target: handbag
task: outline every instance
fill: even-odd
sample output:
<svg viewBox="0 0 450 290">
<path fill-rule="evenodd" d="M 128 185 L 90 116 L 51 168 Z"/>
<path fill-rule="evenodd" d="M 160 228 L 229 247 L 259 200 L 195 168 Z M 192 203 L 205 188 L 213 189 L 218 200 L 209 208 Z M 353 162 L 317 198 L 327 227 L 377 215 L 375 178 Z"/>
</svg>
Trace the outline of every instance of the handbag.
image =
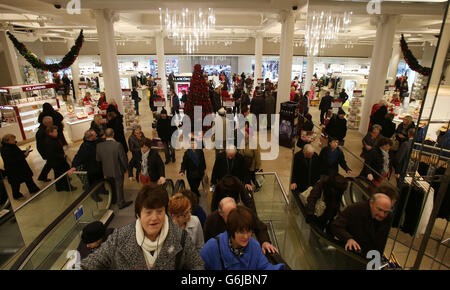
<svg viewBox="0 0 450 290">
<path fill-rule="evenodd" d="M 258 187 L 262 187 L 263 183 L 264 185 L 265 179 L 265 178 L 263 174 L 256 174 L 255 177 Z M 261 169 L 260 171 L 262 171 Z"/>
<path fill-rule="evenodd" d="M 321 194 L 321 198 L 316 202 L 315 207 L 314 215 L 318 217 L 320 217 L 324 212 L 326 208 L 326 205 L 323 199 L 323 194 Z M 300 198 L 303 204 L 305 205 L 307 204 L 307 200 L 313 188 L 314 187 L 310 186 L 304 192 L 300 193 Z"/>
</svg>

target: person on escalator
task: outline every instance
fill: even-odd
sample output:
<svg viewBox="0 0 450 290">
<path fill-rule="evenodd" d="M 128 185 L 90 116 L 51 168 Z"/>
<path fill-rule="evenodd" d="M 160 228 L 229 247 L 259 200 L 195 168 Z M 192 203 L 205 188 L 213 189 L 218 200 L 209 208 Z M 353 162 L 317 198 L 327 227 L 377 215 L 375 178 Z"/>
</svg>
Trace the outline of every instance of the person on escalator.
<svg viewBox="0 0 450 290">
<path fill-rule="evenodd" d="M 84 227 L 82 231 L 81 240 L 77 249 L 80 254 L 80 258 L 83 259 L 100 247 L 101 244 L 107 240 L 108 236 L 115 230 L 112 228 L 107 228 L 103 223 L 99 221 L 94 222 L 90 223 Z"/>
<path fill-rule="evenodd" d="M 308 187 L 313 186 L 319 180 L 320 176 L 320 167 L 319 158 L 318 154 L 314 152 L 314 147 L 310 144 L 306 144 L 301 151 L 297 152 L 294 156 L 294 163 L 292 169 L 291 190 L 295 192 L 301 192 L 305 191 Z"/>
<path fill-rule="evenodd" d="M 166 180 L 165 177 L 165 166 L 158 152 L 152 149 L 152 140 L 148 138 L 144 137 L 141 141 L 141 160 L 138 165 L 139 179 L 143 184 L 149 184 L 154 187 L 158 185 L 164 184 Z"/>
<path fill-rule="evenodd" d="M 192 215 L 194 215 L 198 217 L 200 221 L 202 228 L 204 227 L 207 216 L 204 210 L 199 204 L 199 199 L 197 195 L 198 194 L 196 194 L 190 190 L 184 189 L 186 190 L 181 191 L 181 193 L 189 199 L 191 203 L 192 209 Z"/>
<path fill-rule="evenodd" d="M 236 202 L 233 198 L 229 197 L 225 197 L 220 201 L 218 209 L 212 212 L 206 219 L 203 232 L 204 236 L 204 240 L 207 241 L 212 238 L 213 238 L 226 230 L 226 224 L 228 215 L 230 211 L 236 208 Z M 254 224 L 254 231 L 255 235 L 261 246 L 261 248 L 264 254 L 269 253 L 273 254 L 278 253 L 277 248 L 272 245 L 268 232 L 266 224 L 259 219 L 256 215 L 253 216 L 255 217 Z"/>
<path fill-rule="evenodd" d="M 382 185 L 377 188 L 376 193 L 371 196 L 369 201 L 355 203 L 349 206 L 342 212 L 338 216 L 329 226 L 329 232 L 339 240 L 344 245 L 346 251 L 354 251 L 361 254 L 365 257 L 367 252 L 371 250 L 376 250 L 383 253 L 388 234 L 391 226 L 392 218 L 392 207 L 398 195 L 395 189 L 389 186 Z"/>
<path fill-rule="evenodd" d="M 336 215 L 339 211 L 342 196 L 347 187 L 348 182 L 341 174 L 336 174 L 331 176 L 323 176 L 316 184 L 311 191 L 307 199 L 306 210 L 306 221 L 314 223 L 322 229 L 324 229 L 328 224 Z M 322 198 L 326 206 L 324 212 L 319 217 L 314 214 L 315 212 L 316 203 Z"/>
<path fill-rule="evenodd" d="M 185 173 L 191 190 L 195 193 L 200 197 L 200 193 L 198 189 L 203 178 L 206 167 L 205 158 L 204 153 L 202 148 L 196 148 L 196 140 L 191 138 L 191 148 L 187 150 L 184 154 L 179 175 L 181 177 L 183 177 Z"/>
<path fill-rule="evenodd" d="M 205 263 L 205 270 L 280 270 L 286 267 L 283 263 L 272 265 L 264 255 L 259 244 L 255 239 L 251 237 L 254 229 L 254 216 L 250 209 L 243 206 L 237 206 L 235 209 L 231 210 L 227 217 L 226 230 L 215 238 L 208 240 L 200 253 L 200 255 Z"/>
</svg>

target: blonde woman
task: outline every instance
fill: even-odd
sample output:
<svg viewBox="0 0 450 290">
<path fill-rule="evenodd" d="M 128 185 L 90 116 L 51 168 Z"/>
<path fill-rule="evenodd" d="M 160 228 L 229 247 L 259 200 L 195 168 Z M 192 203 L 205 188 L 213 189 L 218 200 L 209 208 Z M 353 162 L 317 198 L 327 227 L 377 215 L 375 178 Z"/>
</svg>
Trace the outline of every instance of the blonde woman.
<svg viewBox="0 0 450 290">
<path fill-rule="evenodd" d="M 171 216 L 175 224 L 179 226 L 182 229 L 188 231 L 189 235 L 192 240 L 194 246 L 199 252 L 203 248 L 204 242 L 203 232 L 201 224 L 197 216 L 191 215 L 192 207 L 190 200 L 186 196 L 181 193 L 178 193 L 169 199 L 168 212 Z"/>
<path fill-rule="evenodd" d="M 411 116 L 410 115 L 406 115 L 408 116 L 405 116 L 402 123 L 398 125 L 397 129 L 396 130 L 396 139 L 401 143 L 408 140 L 408 130 L 412 128 L 415 128 L 415 125 Z"/>
<path fill-rule="evenodd" d="M 248 167 L 251 181 L 254 183 L 255 187 L 255 192 L 259 191 L 260 187 L 256 181 L 256 177 L 255 172 L 259 170 L 261 166 L 261 159 L 260 146 L 259 148 L 258 144 L 256 149 L 251 149 L 250 147 L 250 143 L 249 139 L 253 137 L 253 133 L 248 127 L 244 130 L 246 130 L 245 137 L 245 148 L 240 150 L 240 153 L 244 158 Z"/>
<path fill-rule="evenodd" d="M 94 117 L 94 119 L 91 123 L 90 129 L 95 131 L 98 137 L 104 139 L 105 139 L 105 131 L 107 127 L 106 128 L 106 123 L 101 114 L 97 114 Z"/>
</svg>

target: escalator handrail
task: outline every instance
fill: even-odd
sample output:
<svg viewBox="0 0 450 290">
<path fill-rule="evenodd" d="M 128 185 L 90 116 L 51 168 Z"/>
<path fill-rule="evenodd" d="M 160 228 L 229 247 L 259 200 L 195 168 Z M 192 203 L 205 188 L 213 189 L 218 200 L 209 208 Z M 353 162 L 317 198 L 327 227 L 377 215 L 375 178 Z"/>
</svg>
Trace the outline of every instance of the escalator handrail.
<svg viewBox="0 0 450 290">
<path fill-rule="evenodd" d="M 369 260 L 365 259 L 361 256 L 351 252 L 345 250 L 341 245 L 337 244 L 337 241 L 330 240 L 330 238 L 321 230 L 316 226 L 310 223 L 311 224 L 308 224 L 312 232 L 318 237 L 325 241 L 326 243 L 335 248 L 340 252 L 344 254 L 362 264 L 366 265 L 368 261 Z M 291 192 L 294 197 L 299 208 L 304 218 L 306 218 L 306 213 L 305 208 L 303 204 L 298 195 L 292 192 Z"/>
<path fill-rule="evenodd" d="M 33 200 L 39 196 L 49 188 L 55 184 L 57 182 L 68 175 L 68 171 L 66 172 L 54 180 L 53 181 L 38 192 L 34 194 L 27 200 L 13 211 L 16 213 L 17 212 L 24 207 Z M 76 171 L 72 174 L 87 174 L 87 172 L 85 171 Z"/>
<path fill-rule="evenodd" d="M 65 210 L 48 226 L 41 232 L 25 250 L 21 255 L 15 262 L 11 268 L 11 270 L 19 270 L 28 260 L 28 259 L 38 246 L 45 238 L 48 234 L 52 232 L 65 218 L 67 216 L 73 212 L 90 194 L 93 191 L 105 183 L 109 183 L 108 179 L 102 179 L 95 184 L 90 187 L 85 191 Z"/>
<path fill-rule="evenodd" d="M 185 183 L 186 182 L 182 179 L 178 179 L 175 184 L 174 189 L 174 193 L 182 192 L 180 190 L 181 187 L 186 188 Z"/>
<path fill-rule="evenodd" d="M 166 180 L 162 186 L 167 192 L 167 186 L 171 185 L 174 190 L 174 184 L 172 179 L 166 179 Z M 170 193 L 169 195 L 169 199 L 171 197 Z M 173 191 L 172 194 L 173 196 Z"/>
</svg>

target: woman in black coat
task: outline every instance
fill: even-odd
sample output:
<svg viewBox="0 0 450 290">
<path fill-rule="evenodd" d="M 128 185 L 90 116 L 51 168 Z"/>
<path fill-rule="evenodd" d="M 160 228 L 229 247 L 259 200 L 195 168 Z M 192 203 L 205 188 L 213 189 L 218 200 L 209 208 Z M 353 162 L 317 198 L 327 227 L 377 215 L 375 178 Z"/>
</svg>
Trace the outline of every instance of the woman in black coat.
<svg viewBox="0 0 450 290">
<path fill-rule="evenodd" d="M 321 175 L 325 175 L 330 176 L 338 173 L 339 169 L 338 167 L 341 166 L 348 174 L 352 173 L 351 169 L 347 165 L 344 154 L 338 147 L 339 146 L 339 142 L 337 139 L 329 138 L 329 145 L 321 150 L 319 156 L 319 160 L 321 172 Z"/>
<path fill-rule="evenodd" d="M 38 122 L 42 125 L 43 118 L 46 116 L 50 116 L 53 120 L 53 124 L 57 126 L 58 128 L 58 133 L 60 137 L 63 142 L 63 146 L 67 145 L 67 142 L 63 133 L 64 126 L 62 122 L 63 122 L 64 117 L 58 112 L 54 110 L 53 106 L 49 103 L 44 103 L 42 109 L 43 107 L 43 111 L 39 114 L 38 118 Z"/>
<path fill-rule="evenodd" d="M 46 129 L 46 133 L 47 135 L 44 142 L 45 153 L 49 166 L 54 170 L 55 178 L 56 179 L 70 169 L 70 165 L 66 162 L 66 157 L 61 140 L 58 137 L 57 126 L 52 126 Z M 65 191 L 76 190 L 76 187 L 72 186 L 69 186 L 68 177 L 65 177 L 56 182 L 56 191 Z"/>
<path fill-rule="evenodd" d="M 16 144 L 16 137 L 11 134 L 6 134 L 2 139 L 1 155 L 3 159 L 6 175 L 11 186 L 12 190 L 13 198 L 18 199 L 23 197 L 23 195 L 20 191 L 20 184 L 25 182 L 30 194 L 36 193 L 40 190 L 34 182 L 32 178 L 33 173 L 28 164 L 26 158 L 29 154 L 30 151 L 22 151 Z"/>
<path fill-rule="evenodd" d="M 182 177 L 186 171 L 186 176 L 191 190 L 199 196 L 200 194 L 198 189 L 203 178 L 205 169 L 206 169 L 206 164 L 203 149 L 195 149 L 195 140 L 191 140 L 191 149 L 188 149 L 184 154 L 182 164 L 181 163 L 180 176 Z"/>
<path fill-rule="evenodd" d="M 392 140 L 385 137 L 381 137 L 378 141 L 375 148 L 370 151 L 366 157 L 365 164 L 360 174 L 361 177 L 365 177 L 370 181 L 377 185 L 383 181 L 387 177 L 389 173 L 390 164 L 389 151 L 393 144 Z"/>
<path fill-rule="evenodd" d="M 165 166 L 158 152 L 152 149 L 151 148 L 152 144 L 152 140 L 148 138 L 143 137 L 141 144 L 142 159 L 138 167 L 139 176 L 139 180 L 144 184 L 149 184 L 155 186 L 158 184 L 163 184 L 165 181 Z"/>
<path fill-rule="evenodd" d="M 111 111 L 107 113 L 107 118 L 108 122 L 107 124 L 107 128 L 112 128 L 114 131 L 114 139 L 118 142 L 122 144 L 125 152 L 126 154 L 128 151 L 128 146 L 125 137 L 124 133 L 123 120 L 123 116 L 116 110 L 111 110 Z M 108 109 L 111 107 L 115 109 L 115 107 L 110 105 Z"/>
<path fill-rule="evenodd" d="M 327 135 L 339 140 L 341 146 L 342 144 L 343 146 L 344 139 L 346 135 L 347 131 L 347 120 L 344 118 L 345 114 L 344 110 L 341 109 L 343 108 L 339 108 L 338 114 L 333 116 L 325 128 L 325 132 Z"/>
</svg>

